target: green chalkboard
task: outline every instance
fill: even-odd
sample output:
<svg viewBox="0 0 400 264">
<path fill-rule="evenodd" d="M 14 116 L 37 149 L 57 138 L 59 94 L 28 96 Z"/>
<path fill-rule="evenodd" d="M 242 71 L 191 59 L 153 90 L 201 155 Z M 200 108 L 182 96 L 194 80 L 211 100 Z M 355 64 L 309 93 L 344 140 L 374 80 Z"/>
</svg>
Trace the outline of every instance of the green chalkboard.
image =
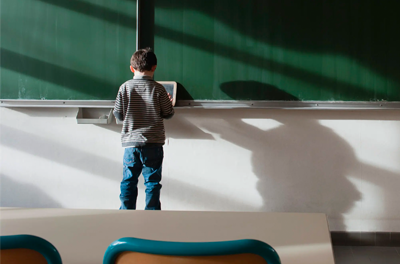
<svg viewBox="0 0 400 264">
<path fill-rule="evenodd" d="M 131 0 L 1 0 L 1 74 L 0 99 L 73 100 L 114 100 L 119 87 L 123 82 L 132 77 L 129 67 L 131 57 L 136 48 L 136 1 Z"/>
<path fill-rule="evenodd" d="M 152 46 L 159 57 L 155 80 L 178 82 L 177 100 L 247 100 L 278 101 L 322 101 L 327 102 L 350 101 L 372 102 L 383 101 L 400 101 L 400 15 L 400 1 L 360 0 L 245 0 L 141 0 L 139 47 Z M 113 100 L 120 84 L 132 77 L 128 67 L 130 58 L 136 47 L 136 0 L 1 0 L 1 72 L 0 99 L 73 100 Z"/>
<path fill-rule="evenodd" d="M 154 0 L 154 47 L 159 60 L 157 72 L 157 79 L 177 81 L 180 85 L 177 100 L 239 100 L 334 101 L 400 101 L 400 5 L 400 1 L 362 0 L 245 0 Z"/>
</svg>

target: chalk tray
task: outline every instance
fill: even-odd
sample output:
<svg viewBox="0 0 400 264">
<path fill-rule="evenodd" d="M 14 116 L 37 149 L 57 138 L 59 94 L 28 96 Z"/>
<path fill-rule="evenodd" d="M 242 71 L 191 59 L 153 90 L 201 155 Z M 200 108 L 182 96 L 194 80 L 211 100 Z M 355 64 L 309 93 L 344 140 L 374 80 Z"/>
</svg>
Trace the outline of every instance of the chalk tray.
<svg viewBox="0 0 400 264">
<path fill-rule="evenodd" d="M 97 124 L 101 125 L 110 124 L 112 120 L 113 116 L 112 111 L 113 111 L 112 107 L 111 109 L 107 108 L 79 108 L 76 118 L 78 124 Z"/>
</svg>

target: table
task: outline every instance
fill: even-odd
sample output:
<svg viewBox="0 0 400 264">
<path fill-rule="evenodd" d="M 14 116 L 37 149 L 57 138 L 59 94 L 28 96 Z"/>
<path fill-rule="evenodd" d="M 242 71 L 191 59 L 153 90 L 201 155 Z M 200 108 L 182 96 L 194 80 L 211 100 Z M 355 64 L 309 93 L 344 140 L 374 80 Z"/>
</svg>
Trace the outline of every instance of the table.
<svg viewBox="0 0 400 264">
<path fill-rule="evenodd" d="M 137 211 L 68 209 L 4 208 L 0 208 L 0 235 L 28 234 L 35 235 L 46 239 L 58 249 L 64 264 L 101 264 L 105 250 L 110 243 L 121 237 L 133 237 L 158 240 L 193 242 L 218 241 L 242 239 L 257 239 L 265 242 L 272 246 L 279 254 L 283 264 L 334 264 L 333 254 L 327 220 L 325 214 L 295 213 L 234 212 L 161 211 Z"/>
</svg>

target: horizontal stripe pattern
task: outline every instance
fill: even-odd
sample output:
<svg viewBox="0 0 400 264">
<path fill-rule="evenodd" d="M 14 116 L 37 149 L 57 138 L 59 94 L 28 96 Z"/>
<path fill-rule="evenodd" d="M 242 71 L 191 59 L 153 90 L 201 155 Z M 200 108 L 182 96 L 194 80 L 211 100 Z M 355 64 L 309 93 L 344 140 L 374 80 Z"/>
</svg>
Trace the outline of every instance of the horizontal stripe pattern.
<svg viewBox="0 0 400 264">
<path fill-rule="evenodd" d="M 114 116 L 123 122 L 121 137 L 122 147 L 136 147 L 150 145 L 163 145 L 165 142 L 165 132 L 163 119 L 171 118 L 174 114 L 174 110 L 168 94 L 163 86 L 155 81 L 149 76 L 135 76 L 134 79 L 128 81 L 121 85 L 118 92 L 115 104 L 114 111 Z"/>
</svg>

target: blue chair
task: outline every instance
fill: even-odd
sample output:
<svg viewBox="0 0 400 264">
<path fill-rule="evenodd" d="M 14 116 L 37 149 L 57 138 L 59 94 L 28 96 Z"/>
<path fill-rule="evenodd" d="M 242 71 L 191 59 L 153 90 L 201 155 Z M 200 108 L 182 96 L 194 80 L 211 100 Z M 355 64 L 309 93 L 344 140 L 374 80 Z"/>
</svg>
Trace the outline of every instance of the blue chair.
<svg viewBox="0 0 400 264">
<path fill-rule="evenodd" d="M 275 250 L 267 244 L 261 241 L 248 239 L 242 240 L 215 242 L 172 242 L 148 240 L 128 237 L 115 240 L 107 249 L 104 256 L 103 264 L 127 264 L 131 263 L 160 264 L 171 264 L 175 263 L 186 264 L 205 264 L 209 263 L 234 264 L 267 264 L 281 264 L 280 258 Z"/>
<path fill-rule="evenodd" d="M 58 251 L 53 245 L 46 240 L 36 236 L 28 235 L 12 235 L 8 236 L 0 236 L 0 246 L 1 264 L 24 264 L 28 263 L 33 264 L 62 264 L 62 261 Z"/>
</svg>

